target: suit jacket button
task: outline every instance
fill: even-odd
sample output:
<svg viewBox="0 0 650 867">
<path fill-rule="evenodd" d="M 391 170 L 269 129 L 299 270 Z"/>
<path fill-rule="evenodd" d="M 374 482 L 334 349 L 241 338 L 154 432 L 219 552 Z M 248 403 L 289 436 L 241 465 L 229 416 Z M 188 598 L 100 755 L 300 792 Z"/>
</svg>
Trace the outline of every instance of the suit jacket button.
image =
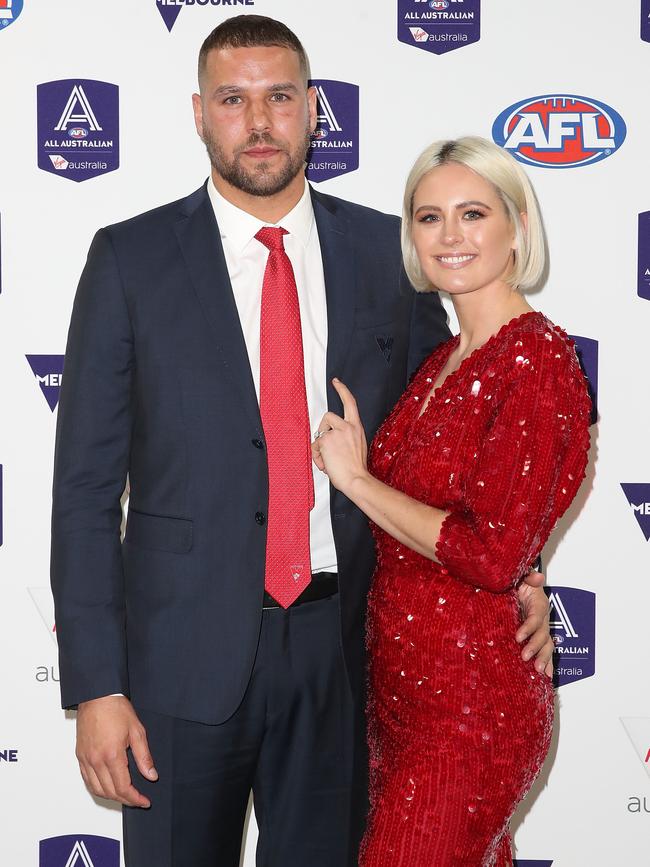
<svg viewBox="0 0 650 867">
<path fill-rule="evenodd" d="M 264 525 L 266 520 L 265 514 L 262 512 L 258 511 L 255 515 L 255 521 L 260 525 Z"/>
<path fill-rule="evenodd" d="M 252 439 L 252 443 L 255 448 L 262 450 L 264 446 L 263 442 L 259 439 Z"/>
</svg>

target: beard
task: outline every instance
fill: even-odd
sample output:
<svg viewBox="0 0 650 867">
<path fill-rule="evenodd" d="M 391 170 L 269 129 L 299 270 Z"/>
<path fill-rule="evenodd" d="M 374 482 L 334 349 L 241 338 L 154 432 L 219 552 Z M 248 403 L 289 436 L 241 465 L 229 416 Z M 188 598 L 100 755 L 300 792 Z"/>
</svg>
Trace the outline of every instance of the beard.
<svg viewBox="0 0 650 867">
<path fill-rule="evenodd" d="M 311 141 L 309 128 L 306 128 L 303 139 L 293 150 L 273 139 L 268 133 L 252 134 L 244 144 L 237 148 L 232 159 L 229 159 L 214 135 L 204 124 L 202 131 L 202 137 L 213 168 L 224 180 L 236 188 L 248 194 L 261 197 L 272 196 L 284 190 L 304 168 L 306 157 Z M 275 171 L 271 170 L 267 161 L 258 162 L 253 172 L 244 168 L 241 162 L 242 151 L 261 145 L 277 148 L 284 156 L 283 165 Z"/>
</svg>

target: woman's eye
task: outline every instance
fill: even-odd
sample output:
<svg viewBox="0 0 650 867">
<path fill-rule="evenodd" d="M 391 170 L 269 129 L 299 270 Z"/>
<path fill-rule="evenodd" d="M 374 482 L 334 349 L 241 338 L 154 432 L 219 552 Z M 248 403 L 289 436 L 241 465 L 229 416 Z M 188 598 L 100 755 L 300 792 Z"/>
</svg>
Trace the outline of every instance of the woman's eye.
<svg viewBox="0 0 650 867">
<path fill-rule="evenodd" d="M 471 220 L 481 219 L 484 215 L 483 213 L 477 210 L 470 210 L 465 213 L 465 217 Z"/>
<path fill-rule="evenodd" d="M 434 214 L 426 214 L 422 216 L 421 216 L 418 221 L 424 223 L 431 223 L 437 220 L 438 219 L 436 215 Z"/>
</svg>

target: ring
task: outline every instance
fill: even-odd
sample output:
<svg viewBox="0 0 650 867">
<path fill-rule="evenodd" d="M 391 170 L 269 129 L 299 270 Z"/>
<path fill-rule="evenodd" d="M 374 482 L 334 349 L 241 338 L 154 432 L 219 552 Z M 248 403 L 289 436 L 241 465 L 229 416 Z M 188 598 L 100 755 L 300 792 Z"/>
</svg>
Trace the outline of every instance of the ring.
<svg viewBox="0 0 650 867">
<path fill-rule="evenodd" d="M 327 432 L 318 430 L 314 435 L 314 440 L 316 440 L 322 436 Z"/>
</svg>

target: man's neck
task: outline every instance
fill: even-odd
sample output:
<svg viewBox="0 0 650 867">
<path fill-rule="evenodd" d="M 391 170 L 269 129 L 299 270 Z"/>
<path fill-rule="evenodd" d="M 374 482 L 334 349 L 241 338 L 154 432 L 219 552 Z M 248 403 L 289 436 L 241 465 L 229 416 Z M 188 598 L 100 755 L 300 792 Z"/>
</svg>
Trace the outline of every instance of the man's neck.
<svg viewBox="0 0 650 867">
<path fill-rule="evenodd" d="M 276 224 L 293 209 L 300 200 L 304 192 L 306 182 L 302 173 L 298 174 L 285 189 L 271 196 L 257 196 L 247 193 L 227 182 L 212 168 L 212 180 L 219 194 L 226 200 L 240 209 L 266 223 Z"/>
</svg>

